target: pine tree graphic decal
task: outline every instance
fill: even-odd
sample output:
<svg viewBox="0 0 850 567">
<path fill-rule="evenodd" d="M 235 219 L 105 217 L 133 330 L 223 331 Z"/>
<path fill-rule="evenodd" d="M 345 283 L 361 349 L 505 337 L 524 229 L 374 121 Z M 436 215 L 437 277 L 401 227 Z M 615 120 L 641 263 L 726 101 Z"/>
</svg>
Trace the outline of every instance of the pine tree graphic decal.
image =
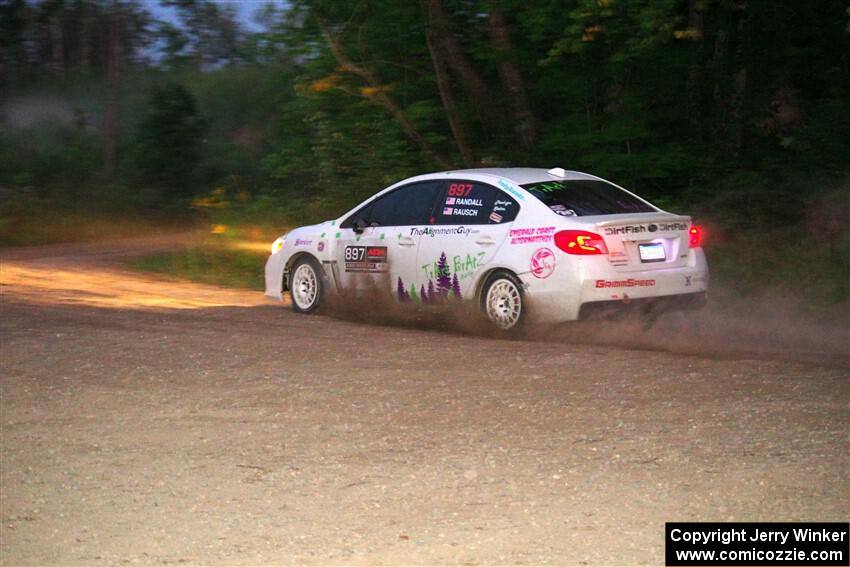
<svg viewBox="0 0 850 567">
<path fill-rule="evenodd" d="M 462 299 L 460 287 L 458 278 L 456 273 L 452 275 L 451 285 L 451 289 L 454 296 L 455 300 L 459 301 Z"/>
<path fill-rule="evenodd" d="M 399 275 L 397 283 L 397 291 L 398 301 L 403 302 L 409 302 L 410 298 L 406 291 L 405 287 L 402 280 Z"/>
<path fill-rule="evenodd" d="M 441 253 L 441 254 L 437 264 L 436 275 L 437 284 L 436 293 L 438 297 L 443 299 L 447 298 L 449 292 L 452 287 L 451 271 L 450 270 L 445 253 Z"/>
</svg>

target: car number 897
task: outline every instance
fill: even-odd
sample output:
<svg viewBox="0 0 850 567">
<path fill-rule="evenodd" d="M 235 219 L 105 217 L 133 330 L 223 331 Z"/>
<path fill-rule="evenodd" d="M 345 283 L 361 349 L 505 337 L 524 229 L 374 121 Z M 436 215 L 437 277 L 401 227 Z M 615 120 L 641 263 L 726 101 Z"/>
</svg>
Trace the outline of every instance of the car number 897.
<svg viewBox="0 0 850 567">
<path fill-rule="evenodd" d="M 356 262 L 365 260 L 366 247 L 360 246 L 349 246 L 345 248 L 345 261 L 354 261 Z"/>
</svg>

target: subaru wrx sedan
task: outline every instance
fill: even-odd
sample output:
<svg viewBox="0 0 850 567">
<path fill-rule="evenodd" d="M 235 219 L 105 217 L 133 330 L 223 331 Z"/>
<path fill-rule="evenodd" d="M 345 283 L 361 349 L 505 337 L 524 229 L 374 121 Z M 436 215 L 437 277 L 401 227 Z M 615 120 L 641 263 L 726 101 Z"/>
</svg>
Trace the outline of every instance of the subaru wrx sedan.
<svg viewBox="0 0 850 567">
<path fill-rule="evenodd" d="M 621 187 L 593 175 L 561 169 L 501 168 L 451 171 L 415 176 L 386 188 L 337 219 L 293 230 L 274 241 L 265 269 L 265 295 L 279 299 L 289 290 L 294 311 L 307 314 L 320 308 L 328 293 L 383 288 L 398 301 L 422 304 L 474 301 L 492 324 L 506 332 L 519 327 L 531 312 L 537 321 L 562 322 L 634 310 L 654 317 L 665 311 L 695 308 L 704 305 L 709 273 L 701 244 L 700 230 L 689 217 L 668 213 Z"/>
</svg>

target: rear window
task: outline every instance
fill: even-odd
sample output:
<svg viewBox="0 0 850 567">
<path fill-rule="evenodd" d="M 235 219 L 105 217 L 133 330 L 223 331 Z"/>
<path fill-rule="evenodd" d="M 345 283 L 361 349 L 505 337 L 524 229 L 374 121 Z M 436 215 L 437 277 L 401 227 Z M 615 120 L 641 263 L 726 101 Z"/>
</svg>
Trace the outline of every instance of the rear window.
<svg viewBox="0 0 850 567">
<path fill-rule="evenodd" d="M 554 212 L 563 216 L 582 216 L 650 212 L 655 212 L 656 209 L 628 193 L 609 183 L 599 180 L 558 180 L 532 183 L 521 186 L 544 203 Z"/>
</svg>

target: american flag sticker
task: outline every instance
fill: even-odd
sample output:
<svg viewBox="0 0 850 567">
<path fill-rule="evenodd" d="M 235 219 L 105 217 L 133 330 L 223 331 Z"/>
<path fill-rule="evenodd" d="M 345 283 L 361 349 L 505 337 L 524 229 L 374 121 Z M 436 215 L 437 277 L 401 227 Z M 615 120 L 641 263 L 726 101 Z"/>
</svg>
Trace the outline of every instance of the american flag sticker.
<svg viewBox="0 0 850 567">
<path fill-rule="evenodd" d="M 452 207 L 445 207 L 443 210 L 443 215 L 450 216 L 452 215 L 453 209 Z"/>
<path fill-rule="evenodd" d="M 445 202 L 446 205 L 454 205 L 455 203 L 455 197 L 448 197 Z"/>
<path fill-rule="evenodd" d="M 497 223 L 501 222 L 503 217 L 499 214 L 495 212 L 491 212 L 490 216 L 489 214 L 489 219 L 494 222 Z"/>
</svg>

